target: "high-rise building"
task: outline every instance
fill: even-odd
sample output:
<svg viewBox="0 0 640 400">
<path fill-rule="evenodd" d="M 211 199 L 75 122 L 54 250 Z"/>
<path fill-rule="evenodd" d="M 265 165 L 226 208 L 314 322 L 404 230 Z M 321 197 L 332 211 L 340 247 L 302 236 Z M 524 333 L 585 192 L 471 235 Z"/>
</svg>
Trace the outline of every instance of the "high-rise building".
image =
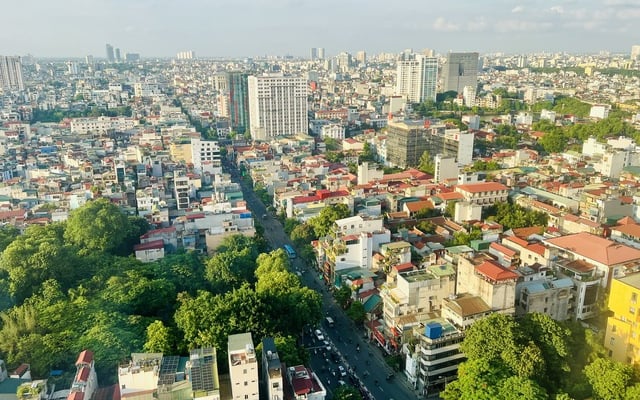
<svg viewBox="0 0 640 400">
<path fill-rule="evenodd" d="M 114 49 L 112 45 L 108 44 L 106 44 L 106 58 L 108 63 L 113 63 L 115 62 Z"/>
<path fill-rule="evenodd" d="M 411 53 L 403 53 L 397 63 L 396 90 L 396 94 L 405 96 L 409 102 L 420 103 L 426 100 L 436 101 L 437 76 L 438 68 L 437 58 L 424 56 L 419 54 Z"/>
<path fill-rule="evenodd" d="M 317 55 L 318 59 L 322 59 L 321 60 L 325 59 L 325 49 L 323 48 L 317 48 Z"/>
<path fill-rule="evenodd" d="M 249 126 L 249 103 L 248 80 L 248 75 L 240 72 L 230 72 L 227 77 L 226 88 L 228 92 L 228 104 L 231 129 L 237 133 L 244 134 Z"/>
<path fill-rule="evenodd" d="M 115 48 L 115 62 L 120 63 L 122 61 L 121 56 L 120 50 L 119 48 Z"/>
<path fill-rule="evenodd" d="M 460 94 L 465 86 L 477 87 L 477 81 L 479 61 L 479 55 L 476 51 L 471 53 L 448 53 L 446 64 L 442 67 L 443 88 L 443 92 L 454 91 Z"/>
<path fill-rule="evenodd" d="M 276 74 L 266 74 L 259 76 L 248 76 L 249 117 L 250 131 L 252 138 L 259 140 L 265 140 L 271 137 L 293 135 L 308 132 L 308 112 L 307 93 L 308 89 L 306 79 L 299 76 L 290 76 L 280 73 Z"/>
<path fill-rule="evenodd" d="M 228 350 L 229 370 L 232 392 L 233 400 L 259 400 L 259 386 L 258 363 L 253 344 L 251 332 L 232 335 L 228 336 Z"/>
<path fill-rule="evenodd" d="M 24 87 L 22 71 L 22 62 L 20 56 L 0 56 L 0 88 L 5 89 L 20 90 L 24 90 Z"/>
<path fill-rule="evenodd" d="M 365 64 L 366 62 L 366 52 L 364 51 L 358 51 L 356 54 L 356 61 L 361 64 Z"/>
<path fill-rule="evenodd" d="M 311 48 L 310 51 L 310 59 L 313 61 L 317 59 L 318 59 L 318 48 Z"/>
<path fill-rule="evenodd" d="M 631 60 L 640 60 L 640 45 L 633 45 L 631 48 Z"/>
<path fill-rule="evenodd" d="M 184 60 L 189 60 L 194 59 L 196 58 L 195 53 L 194 51 L 190 50 L 188 51 L 182 51 L 177 53 L 177 59 Z"/>
<path fill-rule="evenodd" d="M 92 55 L 89 55 L 85 56 L 85 62 L 88 66 L 92 66 L 94 63 L 94 57 Z"/>
</svg>

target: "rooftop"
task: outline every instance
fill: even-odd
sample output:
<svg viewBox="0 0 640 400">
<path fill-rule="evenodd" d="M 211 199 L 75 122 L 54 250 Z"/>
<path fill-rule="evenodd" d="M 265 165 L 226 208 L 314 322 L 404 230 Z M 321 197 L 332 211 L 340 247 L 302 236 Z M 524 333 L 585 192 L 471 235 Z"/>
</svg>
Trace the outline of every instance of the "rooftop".
<svg viewBox="0 0 640 400">
<path fill-rule="evenodd" d="M 609 266 L 640 260 L 640 250 L 588 233 L 579 233 L 555 238 L 547 239 L 545 242 L 550 245 L 566 251 L 574 253 L 591 260 Z"/>
</svg>

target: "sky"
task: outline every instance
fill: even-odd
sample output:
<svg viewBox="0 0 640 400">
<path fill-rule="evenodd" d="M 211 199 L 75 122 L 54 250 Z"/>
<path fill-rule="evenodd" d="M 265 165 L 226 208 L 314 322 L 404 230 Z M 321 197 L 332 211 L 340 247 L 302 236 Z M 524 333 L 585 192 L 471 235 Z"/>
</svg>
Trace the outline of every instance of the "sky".
<svg viewBox="0 0 640 400">
<path fill-rule="evenodd" d="M 451 51 L 465 51 L 517 53 L 547 52 L 592 53 L 604 51 L 629 53 L 632 44 L 640 44 L 640 0 L 377 0 L 5 0 L 1 6 L 0 55 L 33 55 L 37 57 L 105 57 L 105 44 L 109 43 L 125 52 L 140 53 L 142 57 L 170 57 L 181 51 L 193 50 L 201 57 L 256 57 L 268 55 L 309 56 L 311 47 L 324 47 L 327 55 L 364 50 L 370 55 L 385 52 L 396 53 L 408 48 L 419 50 L 430 48 L 441 54 Z"/>
</svg>

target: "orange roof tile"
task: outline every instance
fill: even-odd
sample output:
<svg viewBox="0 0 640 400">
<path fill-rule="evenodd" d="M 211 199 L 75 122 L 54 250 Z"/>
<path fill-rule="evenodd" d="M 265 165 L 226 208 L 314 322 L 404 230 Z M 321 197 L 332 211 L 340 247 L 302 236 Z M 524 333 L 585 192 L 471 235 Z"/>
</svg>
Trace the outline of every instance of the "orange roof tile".
<svg viewBox="0 0 640 400">
<path fill-rule="evenodd" d="M 556 247 L 570 251 L 588 259 L 610 266 L 625 263 L 632 261 L 640 261 L 640 250 L 588 233 L 579 233 L 555 238 L 547 239 L 546 243 Z"/>
<path fill-rule="evenodd" d="M 456 189 L 470 193 L 479 193 L 493 191 L 505 191 L 510 189 L 506 186 L 497 182 L 482 182 L 478 183 L 456 185 Z"/>
<path fill-rule="evenodd" d="M 520 276 L 514 272 L 507 269 L 499 265 L 492 261 L 486 261 L 481 264 L 475 267 L 475 270 L 485 276 L 494 281 L 512 280 L 516 279 Z"/>
</svg>

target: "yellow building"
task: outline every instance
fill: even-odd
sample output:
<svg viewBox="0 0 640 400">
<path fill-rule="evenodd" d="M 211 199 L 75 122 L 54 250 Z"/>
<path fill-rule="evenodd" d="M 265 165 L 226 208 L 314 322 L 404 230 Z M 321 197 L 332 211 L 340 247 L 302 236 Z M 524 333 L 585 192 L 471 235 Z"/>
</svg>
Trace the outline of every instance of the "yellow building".
<svg viewBox="0 0 640 400">
<path fill-rule="evenodd" d="M 608 352 L 609 357 L 616 361 L 634 364 L 640 362 L 640 311 L 640 272 L 620 278 L 612 279 L 608 308 L 614 315 L 608 318 L 604 345 Z"/>
<path fill-rule="evenodd" d="M 191 142 L 187 143 L 171 143 L 170 148 L 170 154 L 172 160 L 178 162 L 183 161 L 188 164 L 193 163 L 192 155 Z"/>
</svg>

